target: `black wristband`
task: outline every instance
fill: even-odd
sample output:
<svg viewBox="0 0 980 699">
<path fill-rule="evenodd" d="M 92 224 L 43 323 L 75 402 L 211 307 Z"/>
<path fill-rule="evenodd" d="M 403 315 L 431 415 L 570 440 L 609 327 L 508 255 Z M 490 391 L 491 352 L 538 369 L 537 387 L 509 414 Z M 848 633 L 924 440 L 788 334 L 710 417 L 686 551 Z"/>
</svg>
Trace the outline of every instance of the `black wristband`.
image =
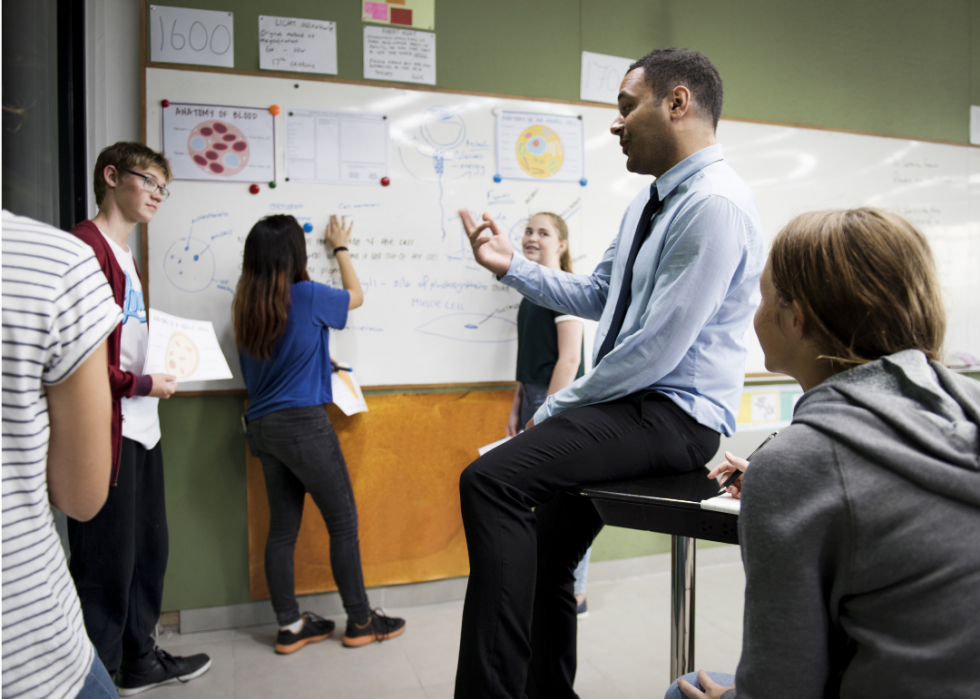
<svg viewBox="0 0 980 699">
<path fill-rule="evenodd" d="M 349 252 L 347 247 L 345 246 L 340 246 L 338 247 L 333 249 L 333 253 L 335 254 L 341 251 L 347 251 Z"/>
</svg>

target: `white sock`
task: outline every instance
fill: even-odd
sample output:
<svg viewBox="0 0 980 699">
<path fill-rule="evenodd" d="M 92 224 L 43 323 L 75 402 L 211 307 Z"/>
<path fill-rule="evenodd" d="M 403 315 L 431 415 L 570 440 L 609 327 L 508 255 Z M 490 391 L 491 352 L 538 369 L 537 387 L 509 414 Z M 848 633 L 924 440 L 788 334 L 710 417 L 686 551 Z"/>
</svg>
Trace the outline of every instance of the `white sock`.
<svg viewBox="0 0 980 699">
<path fill-rule="evenodd" d="M 293 623 L 286 626 L 281 626 L 279 630 L 289 631 L 295 634 L 299 632 L 303 627 L 304 623 L 304 619 L 301 617 L 300 619 Z"/>
</svg>

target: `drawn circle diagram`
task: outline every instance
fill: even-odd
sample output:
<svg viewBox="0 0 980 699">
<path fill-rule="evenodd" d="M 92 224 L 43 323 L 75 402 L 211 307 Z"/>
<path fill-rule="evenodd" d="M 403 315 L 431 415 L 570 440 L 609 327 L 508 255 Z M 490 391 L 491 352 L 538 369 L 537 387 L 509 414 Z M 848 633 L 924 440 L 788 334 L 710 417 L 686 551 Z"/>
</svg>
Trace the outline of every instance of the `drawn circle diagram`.
<svg viewBox="0 0 980 699">
<path fill-rule="evenodd" d="M 198 292 L 204 290 L 213 281 L 215 266 L 215 260 L 208 244 L 200 240 L 188 237 L 179 239 L 171 245 L 164 258 L 164 269 L 169 281 L 179 289 L 189 292 Z"/>
<path fill-rule="evenodd" d="M 188 139 L 188 151 L 195 164 L 202 170 L 211 175 L 226 177 L 235 175 L 242 171 L 248 162 L 250 153 L 248 141 L 243 132 L 232 124 L 216 120 L 208 120 L 195 126 Z"/>
<path fill-rule="evenodd" d="M 165 367 L 167 372 L 181 379 L 186 378 L 194 373 L 198 365 L 199 359 L 199 353 L 195 344 L 185 334 L 174 332 L 169 340 L 165 355 Z"/>
<path fill-rule="evenodd" d="M 422 117 L 420 125 L 420 132 L 424 139 L 433 147 L 444 150 L 453 148 L 462 144 L 466 134 L 466 128 L 465 123 L 459 115 L 445 107 L 435 106 L 427 109 Z"/>
<path fill-rule="evenodd" d="M 553 176 L 561 169 L 564 158 L 564 149 L 560 138 L 556 132 L 549 128 L 540 124 L 526 128 L 518 138 L 516 146 L 516 158 L 522 170 L 529 175 L 540 178 L 545 178 Z"/>
</svg>

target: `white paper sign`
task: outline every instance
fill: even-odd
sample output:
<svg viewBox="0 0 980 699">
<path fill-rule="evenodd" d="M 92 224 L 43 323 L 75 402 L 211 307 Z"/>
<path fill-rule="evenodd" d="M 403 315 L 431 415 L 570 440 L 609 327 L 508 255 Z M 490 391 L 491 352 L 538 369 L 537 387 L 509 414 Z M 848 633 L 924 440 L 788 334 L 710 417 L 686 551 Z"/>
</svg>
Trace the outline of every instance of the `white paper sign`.
<svg viewBox="0 0 980 699">
<path fill-rule="evenodd" d="M 362 412 L 367 412 L 368 408 L 357 379 L 350 367 L 338 362 L 334 362 L 336 369 L 332 371 L 331 378 L 332 402 L 347 416 Z"/>
<path fill-rule="evenodd" d="M 621 83 L 627 72 L 629 67 L 635 61 L 632 59 L 582 51 L 580 100 L 618 104 L 618 94 Z"/>
<path fill-rule="evenodd" d="M 436 81 L 435 33 L 374 26 L 364 26 L 364 78 L 371 79 L 397 81 L 435 85 Z"/>
<path fill-rule="evenodd" d="M 148 312 L 148 345 L 143 374 L 162 373 L 176 375 L 178 384 L 185 381 L 220 380 L 233 378 L 228 364 L 221 350 L 211 322 L 186 319 L 173 316 L 151 308 Z"/>
<path fill-rule="evenodd" d="M 274 118 L 267 108 L 259 108 L 170 102 L 162 111 L 163 151 L 168 155 L 174 180 L 186 180 L 268 182 L 275 180 L 275 149 Z"/>
<path fill-rule="evenodd" d="M 151 61 L 156 62 L 166 62 L 228 67 L 234 67 L 233 13 L 186 8 L 150 5 L 150 27 Z"/>
<path fill-rule="evenodd" d="M 274 70 L 304 72 L 337 75 L 337 65 L 336 22 L 259 15 L 260 68 L 264 70 Z"/>
<path fill-rule="evenodd" d="M 389 142 L 388 122 L 383 116 L 348 112 L 336 112 L 292 107 L 286 109 L 286 178 L 291 181 L 370 185 L 379 186 L 382 178 L 388 174 Z"/>
<path fill-rule="evenodd" d="M 980 106 L 974 105 L 970 105 L 970 143 L 974 145 L 980 145 Z"/>
<path fill-rule="evenodd" d="M 583 124 L 580 117 L 548 114 L 500 111 L 496 118 L 497 146 L 497 174 L 503 178 L 571 182 L 584 181 L 584 161 Z"/>
</svg>

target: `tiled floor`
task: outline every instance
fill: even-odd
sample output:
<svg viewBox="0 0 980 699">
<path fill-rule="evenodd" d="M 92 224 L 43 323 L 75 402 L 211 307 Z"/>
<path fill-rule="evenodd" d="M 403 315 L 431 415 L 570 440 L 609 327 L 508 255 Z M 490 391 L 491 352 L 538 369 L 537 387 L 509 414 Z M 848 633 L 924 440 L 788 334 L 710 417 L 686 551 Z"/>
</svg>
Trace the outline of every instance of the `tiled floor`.
<svg viewBox="0 0 980 699">
<path fill-rule="evenodd" d="M 164 636 L 159 645 L 178 655 L 207 651 L 214 661 L 210 672 L 186 685 L 162 687 L 142 695 L 150 699 L 195 699 L 202 698 L 253 699 L 284 696 L 292 699 L 342 697 L 375 697 L 387 699 L 448 699 L 452 696 L 459 637 L 462 601 L 386 610 L 407 619 L 407 632 L 395 640 L 358 649 L 345 649 L 336 636 L 289 656 L 274 655 L 275 626 L 265 626 L 229 631 Z M 581 699 L 661 698 L 669 682 L 669 574 L 660 573 L 627 579 L 590 583 L 588 595 L 590 617 L 579 624 L 579 659 L 576 689 Z M 696 667 L 734 673 L 740 651 L 744 578 L 741 564 L 730 553 L 713 555 L 711 549 L 700 554 L 696 582 Z"/>
</svg>

